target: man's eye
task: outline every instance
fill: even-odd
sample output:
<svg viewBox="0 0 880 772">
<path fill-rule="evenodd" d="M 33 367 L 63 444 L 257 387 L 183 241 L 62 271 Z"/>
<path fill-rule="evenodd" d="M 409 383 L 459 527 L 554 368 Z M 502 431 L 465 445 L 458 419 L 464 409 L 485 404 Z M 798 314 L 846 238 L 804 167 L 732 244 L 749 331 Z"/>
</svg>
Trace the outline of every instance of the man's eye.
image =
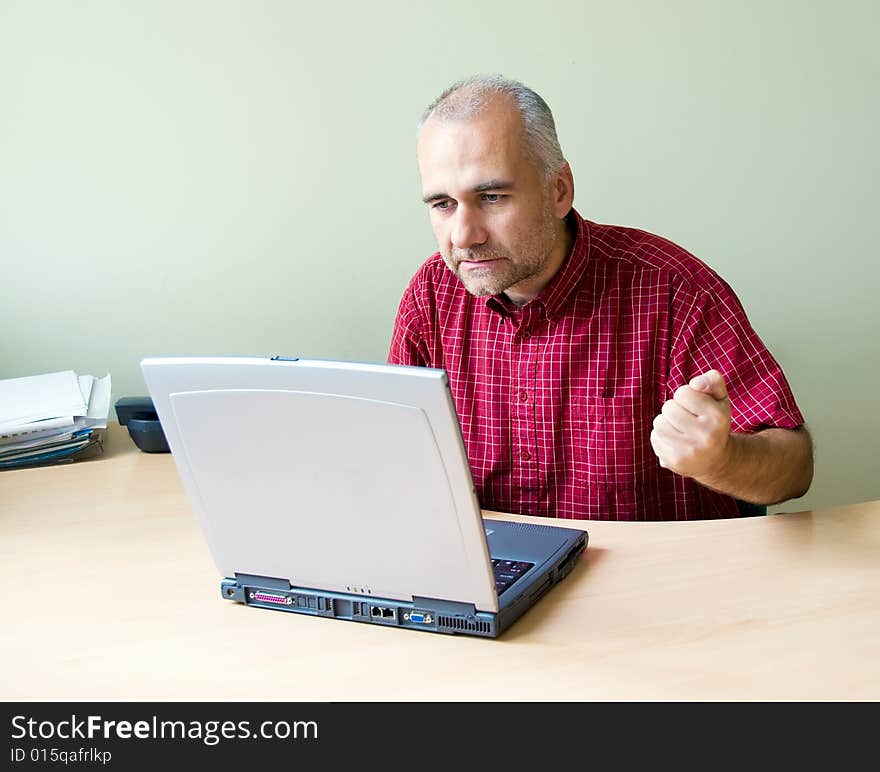
<svg viewBox="0 0 880 772">
<path fill-rule="evenodd" d="M 435 201 L 432 208 L 443 211 L 449 208 L 450 202 L 446 200 Z"/>
<path fill-rule="evenodd" d="M 495 203 L 499 202 L 502 198 L 501 194 L 488 193 L 484 193 L 482 196 L 483 201 L 487 203 Z"/>
</svg>

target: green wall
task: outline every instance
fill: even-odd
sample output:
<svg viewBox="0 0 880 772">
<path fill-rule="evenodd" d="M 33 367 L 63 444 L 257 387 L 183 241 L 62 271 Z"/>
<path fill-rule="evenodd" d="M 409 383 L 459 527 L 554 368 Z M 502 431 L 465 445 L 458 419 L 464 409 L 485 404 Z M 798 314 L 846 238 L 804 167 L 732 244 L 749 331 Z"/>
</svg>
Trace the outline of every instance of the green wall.
<svg viewBox="0 0 880 772">
<path fill-rule="evenodd" d="M 875 395 L 880 377 L 878 162 L 880 5 L 875 2 L 576 2 L 333 2 L 0 2 L 0 378 L 64 369 L 113 377 L 114 397 L 145 393 L 137 362 L 146 355 L 183 354 L 297 355 L 383 361 L 396 305 L 407 280 L 434 248 L 415 169 L 414 125 L 422 109 L 448 82 L 476 72 L 499 72 L 528 83 L 550 102 L 576 181 L 576 208 L 589 219 L 641 227 L 669 237 L 707 261 L 734 286 L 761 336 L 784 366 L 816 440 L 817 472 L 811 493 L 782 511 L 880 498 L 878 422 Z"/>
</svg>

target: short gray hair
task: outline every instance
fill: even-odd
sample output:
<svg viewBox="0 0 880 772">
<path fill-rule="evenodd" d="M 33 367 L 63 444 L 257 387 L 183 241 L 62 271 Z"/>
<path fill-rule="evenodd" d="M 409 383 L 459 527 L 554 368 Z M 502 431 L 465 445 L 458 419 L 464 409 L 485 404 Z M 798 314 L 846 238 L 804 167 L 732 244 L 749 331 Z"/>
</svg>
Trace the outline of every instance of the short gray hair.
<svg viewBox="0 0 880 772">
<path fill-rule="evenodd" d="M 556 173 L 566 162 L 559 143 L 551 110 L 542 97 L 522 83 L 496 75 L 481 75 L 462 79 L 444 90 L 424 111 L 419 121 L 417 129 L 418 134 L 429 117 L 434 116 L 441 120 L 467 120 L 482 111 L 495 95 L 507 95 L 513 98 L 522 118 L 524 147 L 527 154 L 540 170 L 548 177 Z"/>
</svg>

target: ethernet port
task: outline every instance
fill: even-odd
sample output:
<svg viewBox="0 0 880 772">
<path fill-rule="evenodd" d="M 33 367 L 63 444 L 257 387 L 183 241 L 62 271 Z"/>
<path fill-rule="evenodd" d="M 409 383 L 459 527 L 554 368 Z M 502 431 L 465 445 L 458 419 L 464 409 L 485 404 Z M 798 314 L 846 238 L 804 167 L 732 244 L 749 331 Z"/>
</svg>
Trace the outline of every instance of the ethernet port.
<svg viewBox="0 0 880 772">
<path fill-rule="evenodd" d="M 395 619 L 395 610 L 387 608 L 382 608 L 381 610 L 383 618 L 391 619 Z"/>
</svg>

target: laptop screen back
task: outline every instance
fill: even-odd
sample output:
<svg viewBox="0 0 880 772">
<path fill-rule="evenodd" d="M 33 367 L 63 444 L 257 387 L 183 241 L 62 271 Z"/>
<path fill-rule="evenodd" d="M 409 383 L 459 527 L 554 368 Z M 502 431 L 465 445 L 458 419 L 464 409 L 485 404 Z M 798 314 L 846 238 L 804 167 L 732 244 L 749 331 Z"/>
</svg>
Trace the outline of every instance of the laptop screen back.
<svg viewBox="0 0 880 772">
<path fill-rule="evenodd" d="M 226 576 L 243 573 L 288 579 L 292 585 L 406 600 L 415 595 L 474 603 L 479 610 L 498 611 L 482 522 L 445 375 L 442 370 L 310 360 L 290 361 L 232 358 L 167 358 L 142 361 L 144 376 L 183 481 L 219 571 Z"/>
</svg>

